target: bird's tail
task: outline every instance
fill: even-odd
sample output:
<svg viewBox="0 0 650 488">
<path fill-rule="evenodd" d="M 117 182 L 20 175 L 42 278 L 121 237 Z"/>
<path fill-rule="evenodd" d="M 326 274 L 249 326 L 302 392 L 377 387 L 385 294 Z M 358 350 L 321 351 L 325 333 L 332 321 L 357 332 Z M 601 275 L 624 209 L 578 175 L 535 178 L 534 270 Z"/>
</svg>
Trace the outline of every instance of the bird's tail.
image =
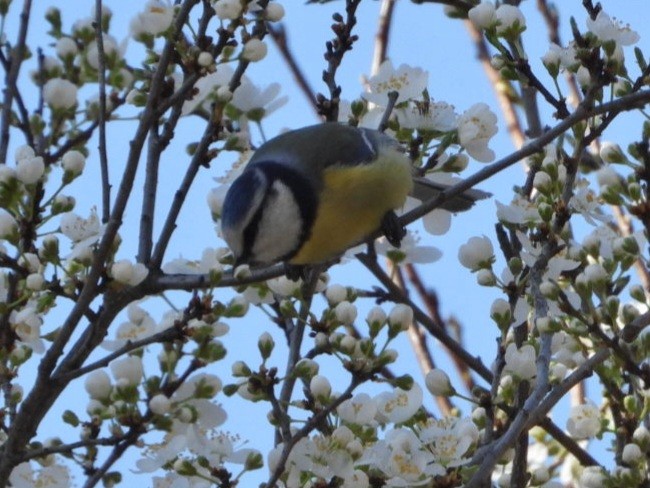
<svg viewBox="0 0 650 488">
<path fill-rule="evenodd" d="M 461 194 L 453 197 L 443 202 L 441 207 L 451 212 L 461 212 L 470 209 L 476 201 L 491 197 L 490 193 L 475 189 L 468 189 Z M 415 177 L 413 190 L 411 192 L 411 196 L 419 200 L 424 201 L 432 199 L 448 188 L 454 185 L 451 184 L 439 183 L 423 177 Z"/>
</svg>

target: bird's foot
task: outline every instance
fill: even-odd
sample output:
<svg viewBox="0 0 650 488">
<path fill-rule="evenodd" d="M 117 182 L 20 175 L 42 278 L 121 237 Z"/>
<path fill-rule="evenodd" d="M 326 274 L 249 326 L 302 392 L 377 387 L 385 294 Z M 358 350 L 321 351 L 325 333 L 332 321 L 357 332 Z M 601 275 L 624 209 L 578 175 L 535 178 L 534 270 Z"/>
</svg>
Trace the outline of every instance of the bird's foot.
<svg viewBox="0 0 650 488">
<path fill-rule="evenodd" d="M 389 243 L 396 248 L 400 248 L 402 240 L 406 234 L 405 228 L 401 225 L 397 216 L 394 211 L 390 210 L 384 216 L 381 225 L 381 229 Z"/>
</svg>

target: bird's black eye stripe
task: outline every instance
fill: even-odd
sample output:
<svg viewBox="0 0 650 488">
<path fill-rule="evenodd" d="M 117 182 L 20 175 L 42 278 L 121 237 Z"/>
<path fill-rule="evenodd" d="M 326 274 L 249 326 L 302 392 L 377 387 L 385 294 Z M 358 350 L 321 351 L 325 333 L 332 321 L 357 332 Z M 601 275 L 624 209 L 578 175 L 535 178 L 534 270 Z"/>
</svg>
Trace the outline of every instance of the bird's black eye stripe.
<svg viewBox="0 0 650 488">
<path fill-rule="evenodd" d="M 294 195 L 295 200 L 298 204 L 302 223 L 302 228 L 300 237 L 297 247 L 281 259 L 285 260 L 291 258 L 300 248 L 305 241 L 309 238 L 316 215 L 318 197 L 315 193 L 312 184 L 307 178 L 291 167 L 270 161 L 263 161 L 255 163 L 255 168 L 263 171 L 268 181 L 266 193 L 262 202 L 243 234 L 243 255 L 247 258 L 251 256 L 253 246 L 256 240 L 259 224 L 269 198 L 277 191 L 273 187 L 273 183 L 278 180 L 288 187 Z"/>
</svg>

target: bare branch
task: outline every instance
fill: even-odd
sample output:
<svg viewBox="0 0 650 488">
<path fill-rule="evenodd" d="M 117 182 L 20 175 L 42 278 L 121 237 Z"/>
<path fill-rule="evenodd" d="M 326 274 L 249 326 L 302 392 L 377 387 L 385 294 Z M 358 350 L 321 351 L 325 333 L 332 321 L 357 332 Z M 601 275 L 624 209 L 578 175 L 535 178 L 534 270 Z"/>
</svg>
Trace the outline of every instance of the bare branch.
<svg viewBox="0 0 650 488">
<path fill-rule="evenodd" d="M 106 72 L 106 56 L 104 48 L 102 21 L 103 13 L 102 0 L 95 0 L 95 23 L 96 41 L 98 53 L 98 72 L 99 94 L 99 112 L 98 117 L 99 131 L 98 136 L 99 140 L 99 144 L 98 148 L 99 152 L 102 189 L 102 222 L 107 223 L 110 216 L 110 181 L 108 167 L 108 163 L 106 139 Z"/>
<path fill-rule="evenodd" d="M 315 93 L 303 71 L 299 65 L 293 53 L 289 47 L 287 33 L 283 24 L 269 24 L 267 27 L 269 35 L 272 38 L 294 77 L 298 86 L 318 116 L 317 103 Z"/>
<path fill-rule="evenodd" d="M 375 43 L 373 53 L 373 57 L 371 69 L 371 73 L 377 73 L 381 64 L 386 60 L 387 56 L 390 37 L 390 32 L 393 19 L 393 14 L 396 3 L 396 0 L 383 0 L 380 9 L 378 27 L 375 36 Z"/>
</svg>

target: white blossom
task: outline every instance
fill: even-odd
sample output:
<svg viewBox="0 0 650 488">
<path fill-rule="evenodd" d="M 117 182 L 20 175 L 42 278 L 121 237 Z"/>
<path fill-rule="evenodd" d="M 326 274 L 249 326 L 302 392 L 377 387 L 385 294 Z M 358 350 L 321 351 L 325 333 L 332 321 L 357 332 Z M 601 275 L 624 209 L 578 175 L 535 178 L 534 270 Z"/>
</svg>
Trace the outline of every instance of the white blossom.
<svg viewBox="0 0 650 488">
<path fill-rule="evenodd" d="M 36 157 L 20 159 L 17 163 L 16 172 L 16 178 L 26 185 L 36 184 L 43 176 L 45 171 L 45 165 L 42 157 L 38 156 Z"/>
<path fill-rule="evenodd" d="M 398 326 L 403 330 L 407 330 L 413 321 L 413 315 L 414 317 L 413 309 L 409 306 L 405 304 L 396 304 L 389 313 L 388 317 L 388 321 L 391 325 Z"/>
<path fill-rule="evenodd" d="M 46 104 L 53 109 L 66 109 L 74 107 L 77 103 L 77 86 L 70 81 L 60 78 L 53 78 L 46 82 L 43 88 L 43 97 Z"/>
<path fill-rule="evenodd" d="M 496 34 L 508 36 L 512 33 L 519 33 L 525 30 L 526 24 L 525 19 L 520 9 L 515 6 L 507 4 L 502 4 L 495 10 L 495 16 L 497 24 Z"/>
<path fill-rule="evenodd" d="M 335 305 L 334 312 L 337 319 L 340 322 L 344 325 L 352 325 L 356 319 L 357 315 L 357 309 L 355 305 L 346 300 L 345 300 Z"/>
<path fill-rule="evenodd" d="M 484 1 L 468 10 L 468 19 L 479 29 L 487 29 L 496 24 L 496 9 L 493 3 L 489 1 Z"/>
<path fill-rule="evenodd" d="M 497 218 L 502 222 L 517 224 L 529 224 L 541 222 L 541 218 L 536 204 L 527 199 L 517 196 L 516 196 L 511 204 L 505 205 L 498 201 L 494 201 L 497 207 Z"/>
<path fill-rule="evenodd" d="M 230 186 L 225 185 L 221 185 L 221 186 L 211 189 L 206 198 L 209 208 L 213 216 L 220 216 L 223 206 L 226 194 Z"/>
<path fill-rule="evenodd" d="M 150 0 L 145 5 L 144 11 L 137 14 L 130 22 L 129 29 L 131 36 L 138 39 L 143 35 L 147 35 L 156 36 L 166 31 L 171 24 L 174 14 L 173 6 L 158 0 Z"/>
<path fill-rule="evenodd" d="M 489 238 L 485 236 L 480 237 L 471 237 L 466 244 L 460 246 L 458 254 L 458 259 L 463 266 L 473 271 L 480 269 L 486 266 L 490 266 L 491 262 L 494 258 L 494 250 L 491 242 Z"/>
<path fill-rule="evenodd" d="M 234 72 L 231 66 L 226 64 L 220 64 L 214 72 L 200 78 L 195 84 L 192 93 L 192 99 L 186 101 L 183 106 L 181 114 L 185 115 L 190 113 L 199 107 L 211 97 L 209 96 L 214 96 L 219 88 L 227 86 Z M 250 83 L 247 77 L 244 76 L 241 82 Z"/>
<path fill-rule="evenodd" d="M 381 64 L 377 73 L 368 79 L 366 85 L 366 92 L 361 96 L 370 102 L 385 108 L 388 101 L 388 92 L 397 91 L 399 95 L 397 99 L 398 103 L 408 100 L 421 98 L 423 91 L 428 87 L 428 73 L 420 68 L 416 68 L 403 64 L 396 69 L 393 66 L 391 61 L 387 60 Z"/>
<path fill-rule="evenodd" d="M 16 334 L 21 341 L 33 347 L 38 343 L 40 336 L 40 330 L 42 323 L 42 319 L 40 315 L 33 306 L 29 306 L 29 305 L 17 311 L 11 312 L 10 321 Z"/>
<path fill-rule="evenodd" d="M 111 274 L 116 281 L 131 286 L 136 286 L 142 282 L 148 276 L 148 270 L 143 263 L 132 263 L 128 260 L 118 260 L 111 267 Z"/>
<path fill-rule="evenodd" d="M 376 323 L 379 327 L 384 324 L 387 318 L 386 314 L 382 307 L 378 306 L 374 306 L 368 313 L 366 318 L 366 322 L 371 325 Z"/>
<path fill-rule="evenodd" d="M 605 486 L 605 482 L 606 478 L 603 469 L 599 466 L 585 466 L 579 478 L 580 488 L 602 488 Z"/>
<path fill-rule="evenodd" d="M 267 281 L 267 285 L 272 292 L 277 295 L 281 297 L 290 297 L 295 295 L 300 292 L 302 285 L 302 280 L 299 279 L 298 281 L 291 280 L 285 276 L 281 276 Z"/>
<path fill-rule="evenodd" d="M 643 425 L 641 425 L 635 429 L 633 433 L 632 438 L 634 442 L 642 446 L 646 446 L 650 445 L 650 431 Z"/>
<path fill-rule="evenodd" d="M 586 22 L 589 30 L 592 33 L 602 41 L 613 41 L 617 44 L 624 46 L 635 44 L 640 38 L 637 32 L 633 31 L 629 25 L 623 25 L 618 20 L 610 18 L 608 14 L 601 10 L 598 14 L 595 20 L 588 17 Z"/>
<path fill-rule="evenodd" d="M 533 179 L 533 187 L 539 191 L 544 193 L 550 190 L 553 181 L 550 175 L 544 171 L 537 171 Z"/>
<path fill-rule="evenodd" d="M 92 399 L 101 400 L 108 398 L 112 390 L 111 380 L 108 374 L 103 370 L 95 370 L 88 374 L 84 382 L 85 389 Z"/>
<path fill-rule="evenodd" d="M 633 443 L 629 443 L 624 446 L 622 453 L 621 458 L 624 463 L 633 465 L 644 459 L 644 455 L 641 449 L 637 444 Z"/>
<path fill-rule="evenodd" d="M 93 246 L 95 246 L 101 237 L 103 230 L 96 212 L 96 209 L 92 209 L 89 217 L 85 219 L 74 213 L 70 212 L 62 215 L 60 223 L 61 232 L 73 242 L 73 250 L 68 259 L 83 259 L 89 256 Z"/>
<path fill-rule="evenodd" d="M 285 104 L 288 100 L 287 96 L 278 98 L 277 97 L 282 87 L 277 83 L 271 83 L 268 87 L 261 89 L 249 81 L 242 80 L 241 84 L 234 92 L 231 104 L 252 120 L 260 120 L 265 116 L 267 116 Z M 254 113 L 259 111 L 260 114 Z"/>
<path fill-rule="evenodd" d="M 123 55 L 126 48 L 126 41 L 119 44 L 113 36 L 104 33 L 102 38 L 103 42 L 103 50 L 106 62 L 112 58 L 121 58 Z M 96 70 L 98 70 L 100 65 L 99 51 L 98 46 L 96 41 L 92 41 L 89 45 L 86 52 L 86 60 L 90 66 Z"/>
<path fill-rule="evenodd" d="M 484 269 L 477 270 L 476 277 L 477 283 L 482 286 L 488 287 L 493 286 L 497 283 L 497 279 L 495 273 L 490 269 Z"/>
<path fill-rule="evenodd" d="M 598 284 L 606 282 L 609 276 L 607 271 L 601 264 L 597 263 L 592 263 L 585 267 L 583 272 L 587 282 L 594 284 Z"/>
<path fill-rule="evenodd" d="M 380 422 L 400 423 L 408 420 L 415 414 L 422 405 L 423 393 L 421 388 L 415 382 L 410 390 L 404 390 L 396 387 L 393 391 L 381 393 L 374 398 L 377 407 L 377 417 Z"/>
<path fill-rule="evenodd" d="M 436 461 L 428 469 L 432 475 L 442 475 L 446 473 L 448 468 L 461 466 L 469 462 L 468 453 L 471 446 L 476 444 L 479 439 L 479 430 L 471 419 L 467 418 L 444 417 L 440 419 L 429 419 L 422 425 L 418 425 L 418 436 Z"/>
<path fill-rule="evenodd" d="M 104 340 L 101 345 L 105 349 L 111 351 L 115 351 L 124 346 L 128 342 L 133 342 L 147 338 L 157 332 L 156 323 L 149 313 L 135 303 L 131 303 L 127 308 L 127 312 L 128 320 L 120 324 L 115 331 L 115 339 L 111 340 Z"/>
<path fill-rule="evenodd" d="M 600 156 L 605 162 L 612 163 L 624 163 L 627 159 L 622 149 L 618 144 L 607 141 L 602 141 L 600 148 Z"/>
<path fill-rule="evenodd" d="M 30 159 L 36 156 L 33 148 L 27 145 L 21 145 L 16 149 L 15 154 L 15 161 L 17 162 L 23 159 Z"/>
<path fill-rule="evenodd" d="M 47 466 L 43 466 L 39 469 L 34 470 L 29 462 L 23 462 L 15 467 L 11 472 L 9 479 L 9 485 L 15 488 L 24 488 L 41 487 L 46 488 L 66 488 L 71 486 L 71 477 L 67 467 L 59 464 L 54 464 Z"/>
<path fill-rule="evenodd" d="M 536 357 L 536 352 L 534 347 L 530 345 L 524 345 L 519 349 L 514 343 L 510 343 L 506 348 L 505 357 L 505 364 L 504 371 L 510 372 L 514 375 L 522 379 L 533 379 L 536 375 L 536 367 L 535 363 Z"/>
<path fill-rule="evenodd" d="M 61 161 L 62 167 L 64 171 L 76 176 L 82 173 L 85 167 L 86 159 L 84 155 L 80 152 L 76 150 L 71 150 L 66 152 L 63 156 Z"/>
<path fill-rule="evenodd" d="M 440 250 L 432 246 L 426 246 L 418 244 L 420 239 L 411 231 L 407 230 L 407 235 L 401 240 L 401 246 L 397 248 L 390 244 L 387 239 L 383 237 L 376 241 L 375 247 L 378 254 L 386 256 L 394 262 L 402 264 L 409 263 L 430 263 L 438 260 L 442 255 Z M 357 248 L 352 248 L 345 254 L 353 256 L 359 252 Z"/>
<path fill-rule="evenodd" d="M 366 452 L 358 464 L 365 465 L 371 465 L 386 475 L 386 487 L 413 487 L 427 484 L 430 480 L 432 475 L 445 473 L 430 472 L 430 467 L 435 464 L 434 456 L 424 447 L 422 442 L 411 430 L 404 428 L 397 428 L 387 432 L 384 440 L 380 440 Z"/>
<path fill-rule="evenodd" d="M 343 301 L 347 299 L 347 288 L 341 285 L 337 284 L 332 285 L 328 286 L 325 292 L 325 296 L 332 307 Z"/>
<path fill-rule="evenodd" d="M 337 408 L 337 413 L 342 421 L 360 425 L 370 425 L 374 424 L 374 420 L 377 410 L 377 406 L 373 399 L 366 393 L 358 393 L 353 398 L 343 401 Z"/>
<path fill-rule="evenodd" d="M 478 103 L 471 107 L 458 117 L 458 135 L 460 143 L 473 159 L 482 162 L 489 162 L 493 160 L 495 156 L 495 152 L 488 148 L 488 144 L 491 138 L 497 133 L 498 129 L 496 125 L 497 121 L 497 117 L 489 108 L 486 103 Z"/>
<path fill-rule="evenodd" d="M 44 286 L 45 280 L 44 276 L 40 273 L 30 273 L 25 280 L 25 284 L 27 288 L 31 290 L 38 291 L 42 290 L 43 286 Z"/>
<path fill-rule="evenodd" d="M 313 396 L 318 400 L 324 400 L 328 399 L 331 393 L 331 386 L 329 380 L 325 376 L 319 375 L 314 375 L 310 381 L 310 391 Z"/>
<path fill-rule="evenodd" d="M 17 222 L 13 216 L 8 212 L 4 209 L 0 208 L 0 238 L 5 239 L 13 234 L 17 231 L 18 226 Z"/>
<path fill-rule="evenodd" d="M 78 47 L 76 43 L 72 38 L 68 37 L 62 37 L 57 41 L 55 49 L 57 56 L 63 59 L 70 57 L 74 57 L 78 52 Z"/>
<path fill-rule="evenodd" d="M 114 378 L 115 378 L 117 386 L 135 386 L 140 382 L 143 376 L 143 366 L 141 357 L 136 356 L 127 356 L 115 360 L 110 363 L 110 368 Z"/>
<path fill-rule="evenodd" d="M 233 20 L 237 18 L 241 15 L 243 9 L 241 0 L 217 0 L 212 2 L 215 12 L 218 18 L 222 20 Z"/>
<path fill-rule="evenodd" d="M 576 439 L 588 439 L 593 437 L 599 432 L 601 427 L 600 414 L 597 407 L 591 402 L 586 404 L 578 405 L 571 407 L 569 418 L 567 421 L 567 429 L 570 435 Z"/>
<path fill-rule="evenodd" d="M 454 106 L 444 102 L 423 102 L 410 100 L 406 106 L 395 111 L 401 128 L 406 128 L 422 130 L 445 132 L 453 130 L 457 127 L 457 114 L 455 113 Z"/>
</svg>

